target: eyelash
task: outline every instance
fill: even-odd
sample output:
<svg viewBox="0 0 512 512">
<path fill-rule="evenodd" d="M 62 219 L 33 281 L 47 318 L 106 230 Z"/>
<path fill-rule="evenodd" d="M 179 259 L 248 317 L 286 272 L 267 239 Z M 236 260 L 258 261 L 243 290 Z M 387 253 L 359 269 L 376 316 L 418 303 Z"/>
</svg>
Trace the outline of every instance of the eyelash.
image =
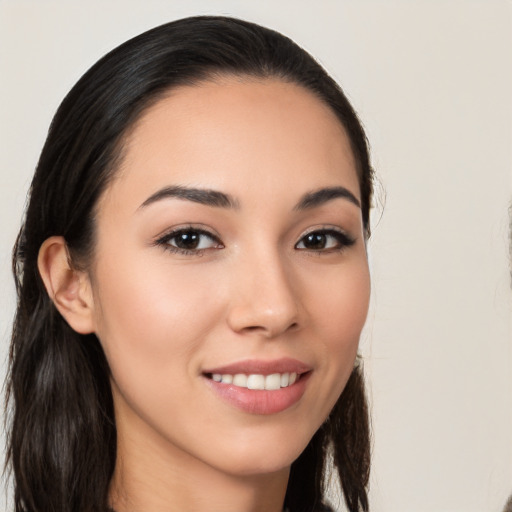
<svg viewBox="0 0 512 512">
<path fill-rule="evenodd" d="M 177 229 L 170 232 L 159 238 L 155 241 L 155 245 L 160 246 L 164 249 L 173 253 L 183 255 L 203 255 L 205 251 L 213 249 L 220 249 L 224 247 L 219 238 L 210 232 L 203 229 L 191 226 Z M 303 235 L 294 247 L 295 249 L 312 253 L 317 255 L 321 255 L 327 253 L 340 253 L 354 244 L 356 240 L 340 230 L 329 228 L 315 229 Z M 181 235 L 192 234 L 209 238 L 217 246 L 198 249 L 184 249 L 171 244 L 171 241 Z M 323 249 L 317 249 L 297 248 L 299 244 L 304 243 L 305 239 L 312 235 L 330 237 L 334 238 L 337 246 Z"/>
<path fill-rule="evenodd" d="M 172 231 L 159 238 L 155 241 L 155 245 L 161 246 L 165 250 L 169 251 L 176 254 L 185 255 L 202 255 L 206 250 L 215 249 L 219 249 L 224 247 L 218 237 L 203 229 L 191 226 L 187 227 L 183 227 Z M 180 235 L 184 235 L 185 234 L 194 234 L 209 238 L 213 242 L 218 245 L 216 247 L 212 247 L 200 249 L 184 249 L 170 244 L 170 241 L 176 238 Z"/>
<path fill-rule="evenodd" d="M 319 255 L 327 253 L 341 253 L 347 248 L 355 244 L 356 240 L 344 232 L 340 230 L 332 228 L 324 228 L 322 229 L 315 229 L 303 235 L 299 241 L 295 246 L 295 248 L 309 236 L 314 235 L 334 238 L 337 246 L 335 247 L 317 250 L 304 248 L 300 250 L 306 250 L 314 254 Z"/>
</svg>

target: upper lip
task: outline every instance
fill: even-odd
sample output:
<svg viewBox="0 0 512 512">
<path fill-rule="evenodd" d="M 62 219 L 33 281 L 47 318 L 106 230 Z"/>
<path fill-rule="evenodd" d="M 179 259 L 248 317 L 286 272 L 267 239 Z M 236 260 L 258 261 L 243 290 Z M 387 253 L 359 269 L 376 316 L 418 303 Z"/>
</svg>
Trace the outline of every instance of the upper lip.
<svg viewBox="0 0 512 512">
<path fill-rule="evenodd" d="M 309 365 L 293 358 L 282 358 L 271 360 L 259 360 L 253 359 L 240 361 L 222 366 L 203 370 L 203 374 L 254 374 L 269 375 L 277 373 L 295 373 L 300 374 L 308 372 L 312 369 Z"/>
</svg>

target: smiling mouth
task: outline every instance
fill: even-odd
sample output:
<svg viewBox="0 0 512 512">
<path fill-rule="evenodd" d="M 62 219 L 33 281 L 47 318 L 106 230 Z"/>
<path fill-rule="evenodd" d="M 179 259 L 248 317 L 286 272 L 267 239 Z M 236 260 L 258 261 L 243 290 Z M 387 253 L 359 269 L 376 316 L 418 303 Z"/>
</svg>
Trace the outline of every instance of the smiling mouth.
<svg viewBox="0 0 512 512">
<path fill-rule="evenodd" d="M 269 415 L 285 411 L 298 403 L 306 391 L 313 369 L 310 365 L 291 358 L 282 358 L 273 361 L 251 360 L 240 361 L 219 367 L 204 369 L 202 375 L 209 388 L 224 401 L 243 412 L 261 415 Z"/>
<path fill-rule="evenodd" d="M 244 373 L 231 374 L 209 373 L 205 374 L 206 377 L 216 382 L 230 385 L 251 390 L 277 390 L 291 386 L 307 372 L 300 374 L 296 372 L 287 372 L 283 373 L 275 373 L 267 375 L 259 374 L 242 374 Z"/>
</svg>

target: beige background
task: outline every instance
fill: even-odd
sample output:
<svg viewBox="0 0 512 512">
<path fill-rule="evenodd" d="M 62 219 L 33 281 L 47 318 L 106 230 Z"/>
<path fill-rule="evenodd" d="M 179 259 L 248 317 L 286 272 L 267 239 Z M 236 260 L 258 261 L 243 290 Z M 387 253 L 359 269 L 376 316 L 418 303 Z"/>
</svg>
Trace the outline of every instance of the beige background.
<svg viewBox="0 0 512 512">
<path fill-rule="evenodd" d="M 366 125 L 373 150 L 373 161 L 387 192 L 384 217 L 377 207 L 370 251 L 373 279 L 373 305 L 362 346 L 371 385 L 374 423 L 374 461 L 371 492 L 372 512 L 499 512 L 512 488 L 512 327 L 507 208 L 512 196 L 512 6 L 511 0 L 308 1 L 286 0 L 90 1 L 0 0 L 0 290 L 0 358 L 6 358 L 10 324 L 15 304 L 9 266 L 10 250 L 21 218 L 26 192 L 50 119 L 63 96 L 84 71 L 113 46 L 146 29 L 177 17 L 203 13 L 231 14 L 268 25 L 291 36 L 316 56 L 343 85 Z"/>
</svg>

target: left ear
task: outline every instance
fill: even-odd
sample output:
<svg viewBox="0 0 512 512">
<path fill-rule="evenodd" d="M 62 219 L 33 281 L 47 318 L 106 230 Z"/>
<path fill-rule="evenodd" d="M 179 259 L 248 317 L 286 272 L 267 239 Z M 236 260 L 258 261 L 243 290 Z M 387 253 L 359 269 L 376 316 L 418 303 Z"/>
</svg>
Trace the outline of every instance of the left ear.
<svg viewBox="0 0 512 512">
<path fill-rule="evenodd" d="M 89 276 L 84 272 L 72 268 L 69 254 L 65 239 L 60 236 L 54 236 L 47 239 L 40 247 L 38 258 L 38 268 L 48 294 L 61 314 L 73 330 L 81 334 L 88 334 L 94 332 L 94 305 L 92 289 Z"/>
</svg>

